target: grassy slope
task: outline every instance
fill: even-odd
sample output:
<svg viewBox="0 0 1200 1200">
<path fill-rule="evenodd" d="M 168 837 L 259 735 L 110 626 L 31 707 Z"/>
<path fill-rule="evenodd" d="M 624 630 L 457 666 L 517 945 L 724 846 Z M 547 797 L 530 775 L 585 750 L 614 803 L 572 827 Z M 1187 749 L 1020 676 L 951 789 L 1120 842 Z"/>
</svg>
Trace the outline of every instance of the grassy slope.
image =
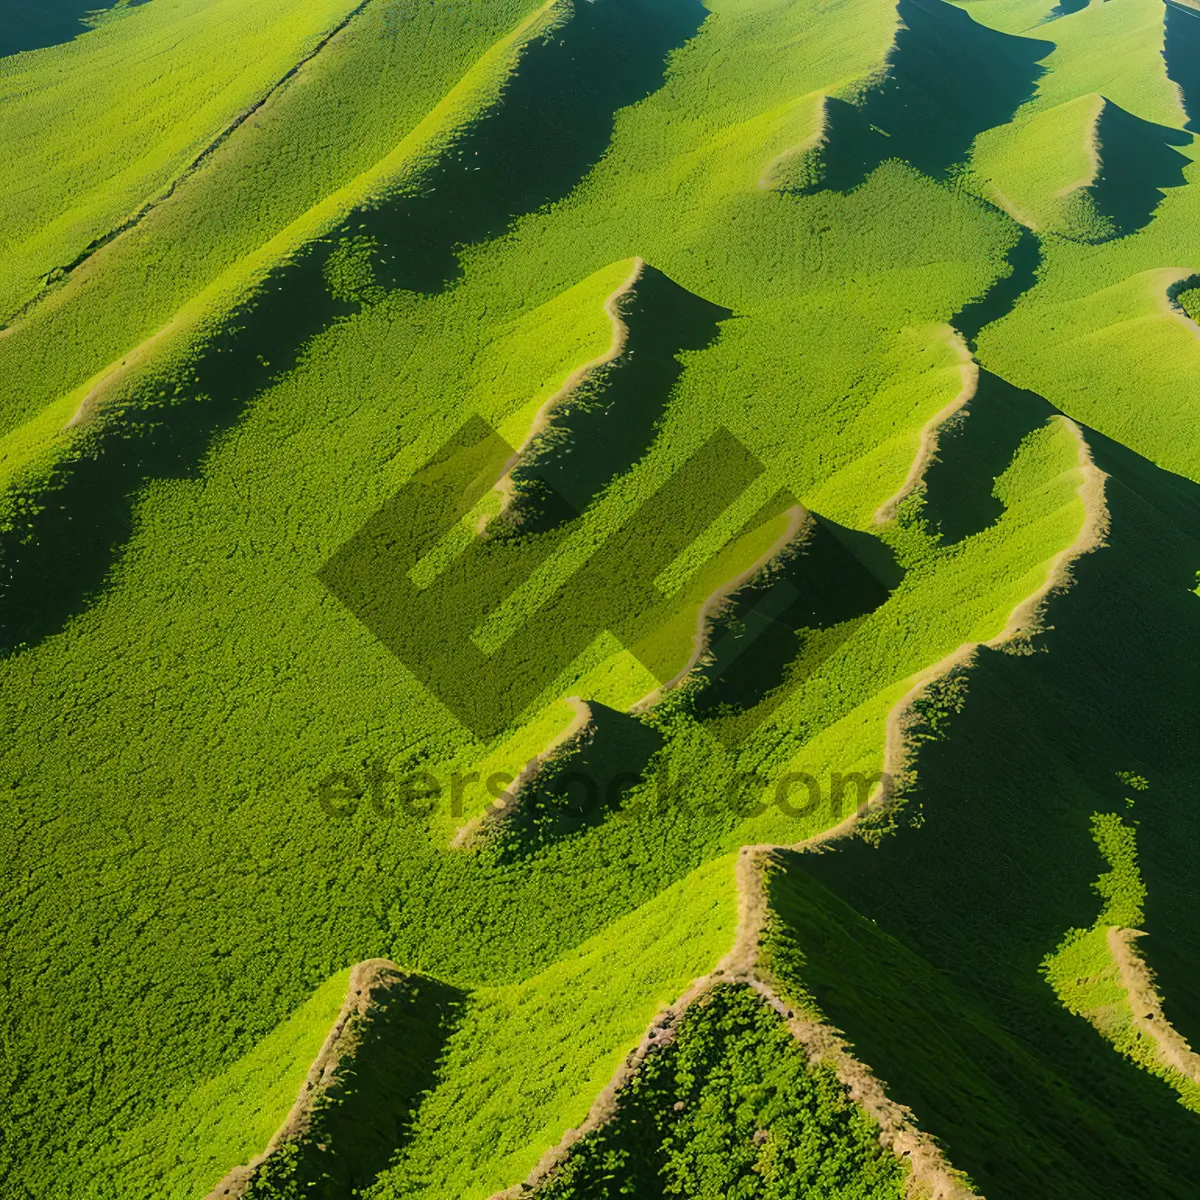
<svg viewBox="0 0 1200 1200">
<path fill-rule="evenodd" d="M 72 43 L 0 62 L 0 166 L 5 182 L 0 217 L 5 239 L 0 244 L 0 319 L 5 321 L 36 292 L 41 279 L 67 264 L 165 189 L 238 115 L 265 96 L 293 66 L 352 11 L 352 0 L 318 0 L 293 6 L 283 13 L 270 4 L 159 0 Z"/>
<path fill-rule="evenodd" d="M 433 1080 L 438 1085 L 416 1128 L 407 1132 L 401 1162 L 379 1187 L 416 1188 L 428 1195 L 486 1194 L 531 1170 L 543 1144 L 557 1140 L 562 1129 L 582 1120 L 591 1097 L 603 1086 L 652 1017 L 727 950 L 732 937 L 736 903 L 730 866 L 722 860 L 698 872 L 572 951 L 547 970 L 517 984 L 476 989 L 463 997 L 435 1058 Z M 194 1196 L 213 1188 L 229 1166 L 257 1154 L 283 1119 L 346 991 L 345 971 L 322 985 L 297 1013 L 216 1078 L 167 1099 L 160 1110 L 101 1157 L 87 1195 Z M 444 1135 L 463 1111 L 476 1114 L 448 1145 Z M 694 921 L 685 928 L 672 918 L 681 906 Z M 274 1195 L 269 1187 L 253 1194 Z"/>
<path fill-rule="evenodd" d="M 6 662 L 5 722 L 18 735 L 4 765 L 13 806 L 9 935 L 26 1010 L 9 1005 L 11 1070 L 30 1073 L 8 1118 L 27 1149 L 22 1179 L 37 1195 L 78 1193 L 100 1140 L 155 1146 L 151 1113 L 201 1095 L 345 963 L 381 953 L 473 989 L 476 998 L 395 1178 L 380 1180 L 381 1196 L 415 1178 L 448 1195 L 480 1195 L 519 1178 L 586 1106 L 657 1006 L 717 959 L 729 920 L 666 954 L 626 954 L 700 922 L 732 875 L 722 850 L 760 837 L 794 841 L 832 822 L 828 811 L 747 818 L 723 798 L 730 772 L 793 764 L 816 774 L 879 765 L 886 714 L 913 675 L 965 642 L 993 637 L 1081 526 L 1074 438 L 1042 408 L 982 483 L 987 519 L 955 546 L 937 546 L 914 503 L 882 542 L 871 514 L 903 484 L 923 425 L 961 385 L 944 323 L 1002 273 L 1017 227 L 966 193 L 888 164 L 852 195 L 789 196 L 761 186 L 766 166 L 811 133 L 812 96 L 850 88 L 877 67 L 895 26 L 888 6 L 855 0 L 818 7 L 726 0 L 659 79 L 656 64 L 619 71 L 632 39 L 661 60 L 706 14 L 631 4 L 584 10 L 552 43 L 536 43 L 485 135 L 513 152 L 460 194 L 472 212 L 506 200 L 486 222 L 439 223 L 446 194 L 408 199 L 360 221 L 375 242 L 372 270 L 282 378 L 254 379 L 253 395 L 217 392 L 219 377 L 200 355 L 200 386 L 170 359 L 150 361 L 181 401 L 154 415 L 177 457 L 123 482 L 139 489 L 129 525 L 104 526 L 121 553 L 98 599 L 72 598 L 56 625 Z M 709 348 L 688 351 L 658 439 L 556 548 L 548 570 L 564 575 L 717 425 L 726 425 L 769 465 L 767 476 L 706 537 L 714 551 L 779 484 L 844 527 L 896 590 L 766 702 L 760 729 L 732 751 L 683 699 L 657 718 L 687 807 L 660 809 L 653 786 L 631 797 L 630 813 L 517 860 L 447 851 L 450 820 L 379 816 L 368 803 L 341 820 L 319 810 L 312 790 L 329 772 L 423 763 L 447 775 L 537 744 L 520 724 L 477 746 L 319 585 L 312 573 L 470 412 L 482 412 L 514 440 L 540 401 L 607 338 L 598 304 L 637 253 L 693 293 L 734 312 Z M 136 343 L 223 268 L 383 155 L 404 131 L 382 120 L 360 151 L 336 140 L 283 187 L 255 188 L 268 216 L 223 235 L 182 283 L 150 281 L 144 307 L 91 328 L 86 289 L 68 283 L 28 324 L 31 347 L 78 318 L 89 331 L 33 413 Z M 95 296 L 115 296 L 170 244 L 205 246 L 226 163 L 264 166 L 277 146 L 298 146 L 319 95 L 296 84 L 264 110 L 264 132 L 246 125 L 146 223 L 146 242 L 115 242 L 89 266 Z M 469 250 L 456 287 L 394 276 L 414 249 L 385 220 L 398 214 L 452 242 L 537 208 L 506 237 Z M 603 638 L 535 703 L 526 720 L 549 722 L 558 696 L 631 697 L 643 680 L 629 656 Z M 309 68 L 353 102 L 376 42 L 354 45 L 352 28 Z M 121 1195 L 150 1192 L 187 1154 L 171 1144 L 122 1167 Z M 197 1162 L 247 1147 L 231 1108 Z M 409 93 L 409 123 L 457 77 L 450 70 Z M 560 1001 L 586 978 L 608 981 L 581 1015 Z M 530 1053 L 509 1057 L 504 1017 L 520 1010 Z M 226 417 L 212 426 L 188 424 L 204 386 Z M 282 1089 L 265 1093 L 256 1130 L 286 1109 Z M 525 192 L 505 188 L 549 160 L 556 171 Z M 298 289 L 331 277 L 322 269 L 280 277 Z M 82 515 L 92 493 L 63 487 L 64 502 Z M 496 39 L 524 13 L 496 8 Z M 115 425 L 134 458 L 151 444 Z M 271 308 L 250 339 L 287 323 Z M 520 1064 L 496 1091 L 497 1060 Z M 461 27 L 444 26 L 448 45 L 466 46 Z M 572 91 L 556 90 L 573 52 Z M 92 587 L 113 561 L 102 552 Z"/>
<path fill-rule="evenodd" d="M 1158 184 L 1145 197 L 1147 223 L 1137 232 L 1092 248 L 1052 237 L 1046 238 L 1040 284 L 980 339 L 980 360 L 1013 382 L 1041 393 L 1055 405 L 1165 467 L 1196 479 L 1200 473 L 1192 431 L 1195 425 L 1194 397 L 1178 383 L 1193 374 L 1200 363 L 1200 345 L 1193 330 L 1171 313 L 1164 299 L 1168 285 L 1193 273 L 1200 264 L 1200 244 L 1194 223 L 1195 146 L 1183 130 L 1188 120 L 1163 58 L 1163 8 L 1156 0 L 1116 0 L 1111 4 L 1092 6 L 1052 24 L 1058 47 L 1046 64 L 1054 70 L 1044 81 L 1032 111 L 1048 111 L 1090 95 L 1103 95 L 1141 120 L 1164 128 L 1146 133 L 1139 160 L 1130 160 L 1122 169 L 1131 176 Z M 1029 159 L 1054 165 L 1063 153 L 1075 155 L 1075 132 L 1064 129 L 1065 144 L 1030 146 Z M 988 0 L 986 12 L 1003 11 L 1007 6 Z M 977 167 L 986 176 L 992 168 L 985 156 Z M 1034 137 L 1035 120 L 1025 128 Z"/>
</svg>

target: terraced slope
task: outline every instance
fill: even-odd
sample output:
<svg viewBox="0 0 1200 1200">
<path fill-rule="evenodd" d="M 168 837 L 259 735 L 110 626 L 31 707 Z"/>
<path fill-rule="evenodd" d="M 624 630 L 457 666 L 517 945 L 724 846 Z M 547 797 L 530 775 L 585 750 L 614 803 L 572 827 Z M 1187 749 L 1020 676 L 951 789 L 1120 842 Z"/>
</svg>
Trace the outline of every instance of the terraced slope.
<svg viewBox="0 0 1200 1200">
<path fill-rule="evenodd" d="M 1200 577 L 1200 249 L 1195 8 L 1158 0 L 1052 5 L 1041 0 L 379 0 L 286 6 L 153 0 L 120 8 L 79 38 L 0 58 L 0 239 L 0 708 L 5 881 L 0 1195 L 35 1198 L 653 1196 L 1190 1197 L 1199 1170 L 1196 675 L 1192 659 Z"/>
</svg>

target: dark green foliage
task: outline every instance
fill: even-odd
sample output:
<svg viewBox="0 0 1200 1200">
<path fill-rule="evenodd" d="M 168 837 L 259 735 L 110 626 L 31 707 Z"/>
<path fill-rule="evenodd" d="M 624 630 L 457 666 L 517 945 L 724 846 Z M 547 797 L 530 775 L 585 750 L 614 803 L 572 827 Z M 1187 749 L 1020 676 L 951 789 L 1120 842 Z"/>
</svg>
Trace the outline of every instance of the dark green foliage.
<svg viewBox="0 0 1200 1200">
<path fill-rule="evenodd" d="M 1200 275 L 1192 275 L 1171 285 L 1166 292 L 1169 301 L 1194 321 L 1200 322 Z"/>
<path fill-rule="evenodd" d="M 816 856 L 790 856 L 770 887 L 776 918 L 768 934 L 768 962 L 793 1002 L 813 1005 L 845 1031 L 857 1054 L 884 1080 L 890 1097 L 918 1113 L 921 1126 L 945 1144 L 955 1166 L 966 1173 L 989 1200 L 1021 1200 L 1034 1195 L 1054 1200 L 1134 1200 L 1147 1194 L 1180 1200 L 1191 1195 L 1190 1173 L 1195 1167 L 1194 1115 L 1181 1108 L 1165 1084 L 1126 1065 L 1086 1022 L 1065 1012 L 1043 977 L 1026 927 L 1008 928 L 989 909 L 991 879 L 978 877 L 981 856 L 966 853 L 961 871 L 943 863 L 935 876 L 923 854 L 912 875 L 902 878 L 891 861 L 932 835 L 945 816 L 934 811 L 920 830 L 905 830 L 876 849 L 862 847 L 863 868 L 878 873 L 876 905 L 848 904 L 815 880 Z M 1076 911 L 1092 919 L 1097 901 L 1085 873 L 1096 869 L 1096 850 L 1084 820 L 1078 862 L 1064 864 L 1082 893 Z M 1027 877 L 1015 867 L 1004 873 L 1009 892 L 1018 892 Z M 1052 952 L 1061 933 L 1048 919 L 1041 930 Z M 830 871 L 821 872 L 838 892 L 849 891 Z M 951 935 L 954 943 L 940 953 L 934 938 Z M 1000 838 L 991 833 L 990 854 L 1003 853 Z M 962 945 L 975 938 L 981 948 L 963 955 Z M 898 904 L 900 884 L 915 891 Z M 1011 970 L 1017 957 L 1026 959 L 1021 974 Z"/>
<path fill-rule="evenodd" d="M 965 704 L 969 685 L 969 675 L 965 670 L 956 669 L 932 682 L 913 703 L 913 711 L 919 720 L 920 728 L 914 732 L 914 741 L 939 740 L 947 736 L 954 716 L 961 713 Z"/>
<path fill-rule="evenodd" d="M 604 1197 L 685 1197 L 691 1200 L 883 1200 L 904 1195 L 904 1166 L 881 1146 L 873 1126 L 847 1097 L 830 1066 L 811 1064 L 782 1019 L 750 988 L 721 984 L 687 1009 L 671 1043 L 650 1053 L 629 1084 L 618 1094 L 616 1119 L 574 1145 L 567 1162 L 536 1194 L 543 1200 L 597 1200 Z"/>
</svg>

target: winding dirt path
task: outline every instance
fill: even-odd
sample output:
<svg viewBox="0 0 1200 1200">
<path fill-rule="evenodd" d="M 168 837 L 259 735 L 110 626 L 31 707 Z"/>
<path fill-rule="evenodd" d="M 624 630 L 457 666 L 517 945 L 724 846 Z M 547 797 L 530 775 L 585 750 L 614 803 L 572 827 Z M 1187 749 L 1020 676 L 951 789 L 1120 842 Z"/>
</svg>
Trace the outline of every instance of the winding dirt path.
<svg viewBox="0 0 1200 1200">
<path fill-rule="evenodd" d="M 514 490 L 512 471 L 522 462 L 536 438 L 550 427 L 555 411 L 575 394 L 583 382 L 595 372 L 612 363 L 624 354 L 629 338 L 629 327 L 621 311 L 621 303 L 628 296 L 634 293 L 646 270 L 646 261 L 639 256 L 633 259 L 630 274 L 606 299 L 604 309 L 609 318 L 611 327 L 611 340 L 609 348 L 602 354 L 572 371 L 560 388 L 539 407 L 523 441 L 506 463 L 494 489 L 502 494 L 501 513 L 511 505 Z"/>
<path fill-rule="evenodd" d="M 1161 997 L 1155 984 L 1153 973 L 1137 948 L 1136 940 L 1145 935 L 1142 931 L 1113 927 L 1107 933 L 1108 946 L 1118 969 L 1121 983 L 1128 997 L 1135 1025 L 1141 1034 L 1155 1045 L 1161 1063 L 1170 1070 L 1175 1071 L 1194 1084 L 1200 1086 L 1200 1056 L 1166 1018 Z"/>
<path fill-rule="evenodd" d="M 980 369 L 961 334 L 951 326 L 946 325 L 945 341 L 958 353 L 961 388 L 953 400 L 928 420 L 923 427 L 917 453 L 901 488 L 878 507 L 874 515 L 875 523 L 880 526 L 895 517 L 898 507 L 920 484 L 937 451 L 941 427 L 975 396 L 978 386 Z"/>
<path fill-rule="evenodd" d="M 214 153 L 248 120 L 257 113 L 274 97 L 337 36 L 341 33 L 365 10 L 372 0 L 362 0 L 320 38 L 311 50 L 303 56 L 274 83 L 270 85 L 258 99 L 240 112 L 208 142 L 190 162 L 183 166 L 164 191 L 144 204 L 117 226 L 94 239 L 73 260 L 50 271 L 56 282 L 63 280 L 105 246 L 136 227 L 155 209 L 173 196 L 179 187 L 195 174 Z M 45 297 L 50 289 L 45 285 L 38 293 L 7 317 L 5 332 L 26 315 Z"/>
<path fill-rule="evenodd" d="M 378 992 L 392 987 L 412 977 L 393 962 L 385 959 L 373 959 L 358 963 L 352 968 L 345 1001 L 309 1070 L 300 1092 L 287 1116 L 261 1153 L 246 1164 L 233 1167 L 204 1200 L 236 1200 L 248 1191 L 263 1163 L 283 1145 L 297 1141 L 308 1129 L 315 1104 L 337 1080 L 340 1063 L 355 1052 L 358 1045 L 351 1019 L 363 1015 L 370 1009 Z"/>
</svg>

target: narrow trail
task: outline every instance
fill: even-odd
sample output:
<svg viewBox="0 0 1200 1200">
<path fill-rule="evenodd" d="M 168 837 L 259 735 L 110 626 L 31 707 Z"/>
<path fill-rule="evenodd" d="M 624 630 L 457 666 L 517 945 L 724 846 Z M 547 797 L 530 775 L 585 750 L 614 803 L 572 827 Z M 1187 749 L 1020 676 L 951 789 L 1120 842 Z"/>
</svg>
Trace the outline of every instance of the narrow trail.
<svg viewBox="0 0 1200 1200">
<path fill-rule="evenodd" d="M 923 428 L 917 452 L 902 487 L 878 507 L 874 515 L 875 524 L 882 525 L 894 518 L 900 505 L 921 483 L 937 452 L 940 432 L 947 421 L 956 414 L 975 396 L 978 386 L 980 369 L 961 333 L 948 324 L 945 340 L 958 353 L 961 388 L 953 400 L 927 421 Z"/>
<path fill-rule="evenodd" d="M 1136 946 L 1137 939 L 1146 935 L 1141 931 L 1111 926 L 1107 935 L 1108 946 L 1118 969 L 1121 984 L 1127 994 L 1134 1022 L 1140 1034 L 1155 1046 L 1162 1066 L 1176 1073 L 1200 1087 L 1200 1056 L 1165 1017 L 1162 998 L 1157 989 L 1152 971 Z"/>
<path fill-rule="evenodd" d="M 388 989 L 412 977 L 396 964 L 387 959 L 373 959 L 358 963 L 352 969 L 343 1005 L 308 1072 L 299 1094 L 291 1109 L 262 1152 L 248 1163 L 233 1167 L 204 1200 L 236 1200 L 249 1190 L 264 1162 L 287 1143 L 297 1141 L 309 1127 L 315 1105 L 338 1080 L 340 1063 L 355 1053 L 356 1041 L 353 1020 L 366 1014 L 375 1002 L 379 991 Z"/>
<path fill-rule="evenodd" d="M 361 1 L 319 39 L 312 49 L 292 66 L 253 103 L 239 113 L 207 143 L 191 161 L 183 166 L 164 191 L 146 202 L 119 225 L 94 239 L 73 260 L 49 271 L 41 290 L 17 310 L 3 319 L 5 332 L 37 306 L 45 297 L 52 286 L 64 280 L 98 251 L 137 226 L 154 210 L 173 196 L 179 187 L 194 175 L 204 164 L 243 124 L 257 113 L 306 66 L 311 62 L 371 4 L 372 0 Z"/>
<path fill-rule="evenodd" d="M 449 120 L 473 92 L 491 85 L 497 93 L 472 115 L 472 120 L 481 120 L 494 110 L 525 49 L 568 0 L 547 0 L 535 11 L 484 53 L 410 132 L 380 160 L 302 213 L 251 253 L 244 255 L 182 305 L 160 329 L 146 337 L 119 360 L 105 365 L 77 390 L 88 389 L 65 429 L 75 428 L 90 420 L 133 371 L 177 335 L 222 322 L 229 312 L 258 294 L 271 272 L 289 261 L 329 232 L 348 214 L 363 205 L 370 196 L 397 184 L 398 179 L 419 177 L 464 128 L 460 112 L 453 122 Z M 486 63 L 493 76 L 484 83 L 478 77 L 480 67 Z M 502 59 L 505 51 L 512 57 L 507 66 Z M 356 13 L 372 1 L 363 0 Z"/>
<path fill-rule="evenodd" d="M 539 407 L 521 444 L 506 463 L 494 489 L 502 494 L 501 514 L 509 508 L 514 498 L 513 470 L 523 462 L 535 440 L 550 427 L 556 410 L 571 398 L 591 375 L 614 362 L 624 354 L 628 344 L 630 333 L 629 327 L 621 311 L 621 302 L 634 293 L 645 272 L 647 262 L 638 255 L 634 260 L 629 276 L 605 299 L 604 310 L 610 321 L 612 336 L 610 346 L 604 353 L 575 369 L 556 392 Z M 488 518 L 484 518 L 482 525 L 486 525 Z"/>
</svg>

